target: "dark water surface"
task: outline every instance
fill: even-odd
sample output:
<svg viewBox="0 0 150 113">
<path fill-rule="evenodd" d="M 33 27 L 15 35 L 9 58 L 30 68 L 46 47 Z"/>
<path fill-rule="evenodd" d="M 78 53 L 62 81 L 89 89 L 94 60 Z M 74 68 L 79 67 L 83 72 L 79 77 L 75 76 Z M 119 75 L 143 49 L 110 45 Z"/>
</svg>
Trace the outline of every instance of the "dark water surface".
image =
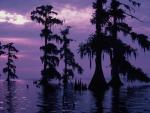
<svg viewBox="0 0 150 113">
<path fill-rule="evenodd" d="M 71 87 L 66 87 L 64 90 L 62 87 L 58 88 L 54 91 L 49 91 L 43 88 L 37 88 L 33 85 L 32 81 L 27 81 L 20 80 L 9 83 L 0 80 L 0 113 L 150 113 L 150 86 L 140 86 L 132 88 L 122 88 L 114 90 L 110 89 L 104 93 L 96 95 L 89 91 L 80 92 L 76 92 L 72 90 L 71 91 Z M 27 83 L 29 86 L 29 88 L 26 87 Z"/>
</svg>

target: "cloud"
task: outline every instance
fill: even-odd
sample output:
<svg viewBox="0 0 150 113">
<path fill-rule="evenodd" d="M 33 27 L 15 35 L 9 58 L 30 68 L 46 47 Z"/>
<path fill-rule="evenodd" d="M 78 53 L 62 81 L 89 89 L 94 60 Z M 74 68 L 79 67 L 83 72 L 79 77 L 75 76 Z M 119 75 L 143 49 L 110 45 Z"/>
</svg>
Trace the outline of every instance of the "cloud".
<svg viewBox="0 0 150 113">
<path fill-rule="evenodd" d="M 28 19 L 26 19 L 28 18 L 20 14 L 15 13 L 11 13 L 4 10 L 0 10 L 0 23 L 9 23 L 19 25 L 23 25 L 30 22 L 30 20 Z"/>
<path fill-rule="evenodd" d="M 54 9 L 57 9 L 64 6 L 64 5 L 69 4 L 75 6 L 79 8 L 83 8 L 88 6 L 92 6 L 91 5 L 93 1 L 89 0 L 0 0 L 0 8 L 8 11 L 11 12 L 11 11 L 23 14 L 25 14 L 32 11 L 34 7 L 36 7 L 42 5 L 49 5 L 47 4 L 54 6 Z"/>
<path fill-rule="evenodd" d="M 70 25 L 82 27 L 85 26 L 90 25 L 90 21 L 92 12 L 92 8 L 88 7 L 86 7 L 82 9 L 78 9 L 77 7 L 69 5 L 65 5 L 59 12 L 58 10 L 58 18 L 59 18 L 65 21 L 65 24 L 69 24 Z"/>
</svg>

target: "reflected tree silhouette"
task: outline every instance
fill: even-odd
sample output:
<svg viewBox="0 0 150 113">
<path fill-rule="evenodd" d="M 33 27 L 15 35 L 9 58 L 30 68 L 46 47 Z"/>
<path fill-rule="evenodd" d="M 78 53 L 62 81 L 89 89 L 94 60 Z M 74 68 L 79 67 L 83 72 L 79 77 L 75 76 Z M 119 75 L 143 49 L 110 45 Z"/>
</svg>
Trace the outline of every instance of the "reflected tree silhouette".
<svg viewBox="0 0 150 113">
<path fill-rule="evenodd" d="M 74 95 L 73 84 L 65 84 L 63 90 L 63 94 L 62 99 L 63 97 L 62 102 L 62 109 L 63 113 L 69 113 L 73 112 L 73 111 L 75 108 L 75 104 L 74 100 L 75 102 Z"/>
<path fill-rule="evenodd" d="M 121 88 L 118 88 L 114 89 L 113 87 L 112 92 L 112 103 L 111 108 L 112 106 L 111 111 L 113 113 L 130 113 L 128 110 L 126 103 L 127 105 L 127 97 L 126 92 L 123 92 L 127 90 L 121 90 Z"/>
<path fill-rule="evenodd" d="M 93 113 L 104 113 L 104 102 L 103 104 L 104 100 L 104 99 L 106 92 L 102 92 L 100 93 L 96 93 L 98 94 L 94 93 L 93 96 L 95 97 L 95 101 L 96 109 Z"/>
<path fill-rule="evenodd" d="M 38 109 L 39 109 L 37 113 L 50 113 L 54 112 L 57 113 L 61 113 L 61 108 L 62 104 L 61 106 L 62 100 L 61 102 L 62 96 L 59 90 L 60 89 L 55 88 L 55 90 L 47 90 L 47 88 L 43 87 L 42 86 L 42 90 L 39 94 L 39 102 L 38 100 L 37 105 Z"/>
<path fill-rule="evenodd" d="M 56 86 L 55 90 L 48 91 L 47 88 L 43 87 L 41 92 L 39 94 L 39 100 L 37 105 L 38 109 L 39 109 L 37 113 L 53 113 L 51 112 L 60 113 L 71 113 L 74 109 L 75 105 L 74 100 L 74 95 L 73 86 L 69 84 L 66 84 L 63 89 L 58 88 L 58 86 Z"/>
<path fill-rule="evenodd" d="M 6 109 L 7 113 L 15 113 L 16 109 L 15 111 L 16 107 L 17 109 L 16 98 L 14 98 L 16 95 L 16 90 L 15 86 L 16 88 L 15 84 L 16 86 L 15 81 L 11 81 L 6 83 L 5 81 L 5 84 L 7 88 L 5 97 L 6 101 L 6 103 L 5 104 L 7 105 L 5 105 Z"/>
</svg>

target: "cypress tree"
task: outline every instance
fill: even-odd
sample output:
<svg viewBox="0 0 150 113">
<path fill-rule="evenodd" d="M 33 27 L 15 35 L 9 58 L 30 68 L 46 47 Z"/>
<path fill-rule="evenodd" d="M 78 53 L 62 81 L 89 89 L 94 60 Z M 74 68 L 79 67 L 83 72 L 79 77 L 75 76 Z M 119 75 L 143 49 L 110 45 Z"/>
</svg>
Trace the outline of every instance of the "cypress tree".
<svg viewBox="0 0 150 113">
<path fill-rule="evenodd" d="M 105 33 L 103 28 L 104 28 L 108 20 L 108 15 L 106 9 L 104 7 L 107 1 L 108 0 L 95 0 L 97 1 L 93 3 L 93 7 L 95 10 L 93 17 L 91 21 L 92 24 L 95 25 L 95 29 L 96 29 L 95 33 L 91 35 L 86 43 L 84 43 L 80 44 L 80 49 L 81 57 L 88 55 L 90 59 L 95 57 L 95 71 L 92 79 L 89 85 L 89 89 L 93 91 L 103 91 L 107 89 L 107 84 L 103 73 L 102 66 L 102 53 L 104 52 L 105 40 Z"/>
<path fill-rule="evenodd" d="M 47 6 L 41 6 L 36 8 L 35 10 L 31 12 L 31 18 L 34 22 L 35 21 L 43 26 L 43 28 L 40 35 L 43 39 L 44 37 L 44 45 L 40 47 L 44 54 L 41 58 L 41 60 L 43 64 L 44 69 L 41 71 L 42 77 L 41 82 L 39 83 L 44 84 L 48 84 L 48 81 L 54 78 L 56 78 L 60 79 L 61 76 L 59 72 L 57 71 L 56 66 L 58 66 L 59 62 L 59 58 L 58 57 L 59 51 L 57 46 L 56 43 L 53 42 L 56 41 L 56 42 L 60 41 L 60 39 L 58 35 L 53 33 L 52 28 L 55 25 L 61 25 L 62 23 L 63 22 L 54 16 L 56 15 L 57 17 L 57 12 L 53 11 L 53 6 L 49 5 L 45 5 Z"/>
<path fill-rule="evenodd" d="M 16 67 L 14 63 L 14 60 L 18 59 L 17 55 L 16 57 L 16 53 L 18 53 L 18 51 L 13 44 L 14 43 L 9 43 L 5 45 L 3 45 L 3 47 L 5 51 L 5 55 L 7 55 L 7 60 L 6 67 L 3 68 L 3 72 L 8 75 L 7 76 L 7 77 L 6 81 L 10 81 L 11 78 L 14 79 L 19 77 L 16 75 Z"/>
<path fill-rule="evenodd" d="M 128 80 L 130 81 L 134 81 L 137 80 L 145 82 L 149 82 L 150 80 L 144 72 L 139 68 L 137 68 L 131 64 L 128 60 L 128 57 L 134 55 L 136 59 L 137 51 L 137 50 L 133 48 L 129 45 L 125 44 L 121 39 L 120 41 L 120 35 L 117 34 L 120 32 L 122 32 L 126 37 L 126 35 L 132 39 L 133 41 L 137 41 L 141 48 L 148 51 L 149 49 L 150 51 L 150 43 L 147 36 L 143 34 L 139 34 L 133 31 L 132 27 L 128 25 L 125 21 L 126 18 L 129 17 L 133 18 L 137 20 L 138 20 L 131 12 L 135 9 L 131 6 L 137 7 L 141 6 L 139 5 L 141 4 L 133 0 L 129 0 L 132 6 L 121 2 L 118 0 L 111 0 L 111 7 L 109 11 L 110 16 L 111 20 L 109 22 L 108 26 L 112 40 L 115 41 L 119 40 L 121 43 L 129 47 L 132 51 L 127 51 L 123 53 L 123 51 L 126 49 L 116 44 L 111 50 L 112 50 L 110 55 L 111 63 L 111 69 L 112 79 L 109 84 L 114 87 L 118 87 L 122 85 L 119 74 L 126 75 Z"/>
<path fill-rule="evenodd" d="M 65 60 L 64 61 L 65 67 L 64 66 L 63 81 L 64 83 L 68 83 L 68 81 L 70 77 L 73 78 L 74 76 L 74 70 L 78 70 L 77 71 L 80 75 L 83 71 L 82 67 L 75 61 L 74 54 L 70 49 L 69 46 L 71 41 L 73 41 L 72 39 L 68 38 L 70 28 L 69 25 L 66 29 L 61 31 L 61 35 L 63 36 L 61 36 L 63 44 L 61 48 L 60 49 L 61 59 Z"/>
</svg>

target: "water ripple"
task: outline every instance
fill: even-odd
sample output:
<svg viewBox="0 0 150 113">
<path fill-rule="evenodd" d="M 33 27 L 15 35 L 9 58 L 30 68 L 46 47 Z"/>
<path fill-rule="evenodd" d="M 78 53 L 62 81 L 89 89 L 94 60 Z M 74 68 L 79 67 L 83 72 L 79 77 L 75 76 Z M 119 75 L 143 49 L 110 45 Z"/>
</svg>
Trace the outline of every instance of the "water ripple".
<svg viewBox="0 0 150 113">
<path fill-rule="evenodd" d="M 97 95 L 89 91 L 81 92 L 77 91 L 73 91 L 71 85 L 68 86 L 63 89 L 62 87 L 60 88 L 57 87 L 55 91 L 49 91 L 45 88 L 37 88 L 33 85 L 31 81 L 21 81 L 17 82 L 14 81 L 8 84 L 8 83 L 4 81 L 0 81 L 0 113 L 150 113 L 150 86 L 141 86 L 130 88 L 110 89 L 104 93 L 97 94 Z M 28 84 L 30 88 L 26 88 L 26 84 Z"/>
</svg>

